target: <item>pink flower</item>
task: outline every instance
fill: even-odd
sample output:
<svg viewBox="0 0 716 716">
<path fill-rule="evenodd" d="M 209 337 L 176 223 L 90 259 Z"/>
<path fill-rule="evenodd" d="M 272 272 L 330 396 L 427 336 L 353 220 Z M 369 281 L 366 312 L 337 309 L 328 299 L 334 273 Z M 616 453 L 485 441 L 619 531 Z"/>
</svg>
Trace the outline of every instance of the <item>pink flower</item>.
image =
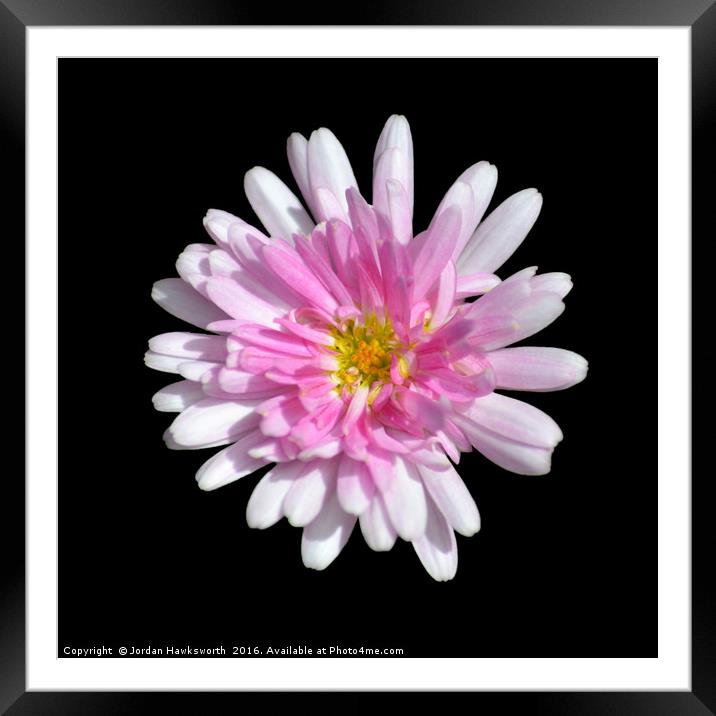
<svg viewBox="0 0 716 716">
<path fill-rule="evenodd" d="M 176 332 L 151 338 L 146 365 L 184 378 L 159 391 L 152 400 L 159 411 L 180 412 L 164 436 L 172 449 L 194 449 L 228 445 L 202 465 L 196 477 L 201 488 L 209 491 L 276 463 L 256 486 L 247 507 L 247 524 L 262 530 L 286 516 L 292 525 L 303 527 L 302 555 L 305 566 L 324 570 L 342 550 L 358 520 L 366 543 L 376 551 L 390 550 L 398 537 L 411 542 L 424 567 L 435 580 L 451 580 L 457 569 L 456 532 L 469 537 L 480 529 L 478 508 L 453 464 L 473 448 L 506 470 L 535 476 L 549 472 L 552 451 L 563 436 L 558 426 L 545 412 L 494 390 L 551 391 L 569 387 L 586 377 L 587 363 L 580 355 L 554 347 L 507 347 L 536 333 L 559 317 L 572 284 L 568 275 L 525 269 L 501 282 L 494 273 L 525 238 L 539 213 L 543 197 L 532 188 L 513 194 L 482 221 L 496 184 L 496 169 L 486 161 L 472 165 L 450 188 L 426 231 L 412 235 L 413 155 L 409 126 L 404 117 L 392 116 L 379 137 L 374 159 L 372 207 L 361 195 L 345 151 L 330 130 L 318 129 L 308 140 L 294 133 L 287 142 L 292 173 L 318 226 L 292 191 L 267 169 L 252 168 L 245 177 L 245 191 L 267 234 L 226 212 L 211 209 L 203 222 L 214 243 L 188 245 L 176 263 L 179 276 L 156 282 L 152 296 L 167 312 L 212 334 Z"/>
</svg>

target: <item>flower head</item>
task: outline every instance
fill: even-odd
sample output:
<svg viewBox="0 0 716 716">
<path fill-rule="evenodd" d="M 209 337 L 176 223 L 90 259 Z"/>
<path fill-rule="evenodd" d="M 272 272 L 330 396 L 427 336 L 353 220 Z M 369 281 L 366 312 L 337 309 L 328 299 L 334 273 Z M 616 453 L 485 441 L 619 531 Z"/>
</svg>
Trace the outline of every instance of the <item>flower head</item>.
<svg viewBox="0 0 716 716">
<path fill-rule="evenodd" d="M 188 245 L 177 261 L 178 277 L 155 283 L 153 298 L 170 313 L 210 333 L 168 333 L 151 338 L 145 360 L 150 367 L 183 377 L 154 395 L 157 410 L 180 412 L 164 436 L 170 449 L 193 449 L 229 445 L 202 465 L 196 477 L 201 488 L 212 490 L 275 463 L 256 485 L 246 511 L 251 527 L 266 528 L 284 517 L 303 529 L 302 555 L 305 566 L 323 570 L 340 553 L 358 520 L 367 544 L 376 551 L 390 550 L 398 536 L 411 542 L 428 573 L 439 581 L 453 578 L 458 564 L 454 531 L 469 537 L 480 529 L 480 517 L 474 501 L 455 468 L 461 453 L 474 449 L 511 472 L 536 475 L 549 472 L 552 451 L 563 435 L 555 422 L 541 411 L 495 389 L 545 391 L 566 388 L 585 378 L 587 363 L 580 355 L 559 348 L 507 347 L 538 332 L 559 316 L 572 283 L 566 274 L 523 270 L 502 281 L 494 273 L 525 238 L 540 212 L 542 196 L 533 188 L 514 194 L 482 220 L 496 185 L 496 169 L 485 161 L 471 166 L 450 188 L 425 232 L 412 234 L 413 160 L 411 132 L 404 117 L 391 116 L 379 138 L 374 161 L 372 206 L 361 195 L 343 147 L 328 129 L 318 129 L 308 140 L 295 133 L 288 140 L 289 164 L 313 219 L 290 189 L 268 170 L 257 167 L 246 173 L 245 191 L 267 234 L 226 212 L 211 209 L 203 222 L 214 243 Z"/>
</svg>

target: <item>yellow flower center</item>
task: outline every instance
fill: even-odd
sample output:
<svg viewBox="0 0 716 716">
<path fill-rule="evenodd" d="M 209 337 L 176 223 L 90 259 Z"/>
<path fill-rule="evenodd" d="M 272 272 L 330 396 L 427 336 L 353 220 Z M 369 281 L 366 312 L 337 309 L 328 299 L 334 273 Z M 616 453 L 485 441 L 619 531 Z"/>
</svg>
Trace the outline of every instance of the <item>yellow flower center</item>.
<svg viewBox="0 0 716 716">
<path fill-rule="evenodd" d="M 390 320 L 381 321 L 374 315 L 366 317 L 363 323 L 358 323 L 353 319 L 349 319 L 339 328 L 334 328 L 332 332 L 335 341 L 333 349 L 337 355 L 339 369 L 333 373 L 339 391 L 345 386 L 351 393 L 357 386 L 364 385 L 369 386 L 376 382 L 383 383 L 392 381 L 390 373 L 392 357 L 396 353 L 401 374 L 407 378 L 407 362 L 398 353 L 400 346 L 392 327 Z"/>
</svg>

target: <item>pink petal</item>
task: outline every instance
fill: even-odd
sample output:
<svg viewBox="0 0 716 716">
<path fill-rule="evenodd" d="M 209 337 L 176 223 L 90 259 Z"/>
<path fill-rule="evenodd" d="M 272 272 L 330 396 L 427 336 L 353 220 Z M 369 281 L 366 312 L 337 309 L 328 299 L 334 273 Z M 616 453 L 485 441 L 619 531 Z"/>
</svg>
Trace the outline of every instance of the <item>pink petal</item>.
<svg viewBox="0 0 716 716">
<path fill-rule="evenodd" d="M 438 430 L 443 426 L 445 419 L 445 412 L 442 406 L 436 401 L 413 390 L 401 389 L 398 390 L 394 389 L 393 394 L 393 400 L 420 426 L 424 427 L 433 432 Z"/>
<path fill-rule="evenodd" d="M 366 385 L 362 385 L 357 388 L 350 401 L 343 423 L 342 430 L 344 435 L 348 434 L 353 428 L 356 422 L 364 412 L 366 407 L 370 386 Z"/>
<path fill-rule="evenodd" d="M 354 263 L 356 259 L 357 249 L 350 227 L 345 222 L 338 220 L 332 220 L 326 224 L 327 244 L 334 270 L 345 286 L 355 293 L 357 282 L 354 267 Z"/>
<path fill-rule="evenodd" d="M 244 324 L 235 328 L 234 335 L 246 342 L 283 354 L 302 357 L 308 357 L 312 355 L 303 340 L 291 334 L 265 327 L 259 324 Z"/>
<path fill-rule="evenodd" d="M 379 228 L 376 213 L 356 189 L 349 189 L 346 194 L 349 210 L 349 215 L 356 238 L 361 243 L 368 245 L 374 250 L 375 244 L 379 237 Z M 362 240 L 358 230 L 363 230 Z"/>
<path fill-rule="evenodd" d="M 276 285 L 275 281 L 268 283 L 259 279 L 254 275 L 254 271 L 245 268 L 227 252 L 222 250 L 214 250 L 209 255 L 209 263 L 212 276 L 225 277 L 240 285 L 242 289 L 256 298 L 259 302 L 263 301 L 284 313 L 289 312 L 294 306 L 297 299 L 294 293 L 288 301 L 281 297 L 280 293 L 275 291 Z"/>
<path fill-rule="evenodd" d="M 460 229 L 460 214 L 455 208 L 449 208 L 442 212 L 433 225 L 426 234 L 419 251 L 414 260 L 414 285 L 413 296 L 416 301 L 424 297 L 450 261 Z"/>
<path fill-rule="evenodd" d="M 341 306 L 349 306 L 353 304 L 352 298 L 348 290 L 343 284 L 330 265 L 320 254 L 307 239 L 300 237 L 295 237 L 295 242 L 296 250 L 308 268 L 321 283 L 328 289 Z M 314 237 L 317 233 L 318 232 L 314 232 Z"/>
<path fill-rule="evenodd" d="M 282 437 L 288 435 L 295 424 L 307 414 L 305 409 L 297 398 L 292 398 L 280 402 L 269 411 L 263 414 L 264 416 L 260 424 L 260 429 L 265 435 L 275 437 Z"/>
<path fill-rule="evenodd" d="M 293 334 L 309 343 L 316 343 L 320 345 L 333 346 L 335 341 L 333 337 L 328 332 L 321 330 L 317 330 L 289 318 L 279 318 L 276 322 Z"/>
<path fill-rule="evenodd" d="M 246 227 L 240 224 L 232 224 L 229 228 L 228 234 L 232 252 L 245 272 L 240 275 L 243 280 L 248 272 L 251 281 L 250 290 L 260 297 L 266 298 L 269 303 L 275 303 L 279 305 L 295 307 L 302 304 L 301 298 L 282 282 L 276 282 L 274 274 L 265 263 L 262 254 L 262 247 L 273 241 L 259 239 L 253 233 L 247 232 Z"/>
<path fill-rule="evenodd" d="M 275 244 L 263 247 L 263 254 L 264 258 L 276 276 L 315 306 L 332 314 L 338 306 L 337 301 L 309 268 L 297 252 L 289 246 Z"/>
<path fill-rule="evenodd" d="M 477 351 L 487 351 L 518 341 L 517 337 L 520 324 L 512 313 L 495 313 L 475 321 L 475 327 L 468 336 L 469 344 Z"/>
</svg>

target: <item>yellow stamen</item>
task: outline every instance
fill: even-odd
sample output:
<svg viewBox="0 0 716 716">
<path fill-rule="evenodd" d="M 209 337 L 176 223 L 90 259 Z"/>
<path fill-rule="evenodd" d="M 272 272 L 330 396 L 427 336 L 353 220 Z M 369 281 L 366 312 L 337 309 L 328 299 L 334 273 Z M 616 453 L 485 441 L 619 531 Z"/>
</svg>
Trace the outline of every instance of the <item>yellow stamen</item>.
<svg viewBox="0 0 716 716">
<path fill-rule="evenodd" d="M 391 381 L 390 372 L 392 356 L 398 354 L 399 368 L 403 377 L 407 378 L 409 374 L 407 361 L 398 352 L 401 347 L 396 337 L 389 319 L 382 321 L 373 314 L 366 317 L 361 324 L 354 319 L 349 319 L 340 327 L 333 330 L 334 345 L 332 349 L 336 354 L 339 368 L 332 374 L 339 391 L 345 386 L 351 393 L 358 385 L 371 385 L 376 382 L 381 384 L 371 391 L 372 401 L 377 397 L 382 384 Z"/>
</svg>

